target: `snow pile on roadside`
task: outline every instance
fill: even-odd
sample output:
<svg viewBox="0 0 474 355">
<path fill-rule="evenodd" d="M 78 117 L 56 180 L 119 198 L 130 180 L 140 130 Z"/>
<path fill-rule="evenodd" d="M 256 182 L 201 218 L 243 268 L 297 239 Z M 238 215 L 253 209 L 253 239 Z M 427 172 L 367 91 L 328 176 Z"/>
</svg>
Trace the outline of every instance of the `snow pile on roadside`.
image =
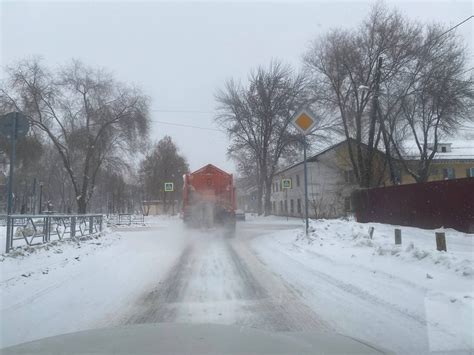
<svg viewBox="0 0 474 355">
<path fill-rule="evenodd" d="M 450 270 L 463 276 L 472 278 L 474 274 L 474 235 L 459 232 L 452 229 L 445 229 L 447 248 L 447 252 L 436 250 L 435 230 L 425 230 L 411 227 L 395 226 L 377 223 L 358 223 L 352 220 L 337 219 L 333 220 L 326 220 L 311 220 L 308 238 L 305 237 L 304 232 L 299 232 L 296 239 L 301 242 L 306 242 L 310 244 L 321 243 L 328 243 L 333 244 L 342 243 L 344 247 L 367 247 L 371 249 L 373 255 L 392 256 L 407 262 L 413 262 L 420 261 Z M 394 228 L 402 229 L 402 245 L 395 245 L 394 239 Z M 372 238 L 370 236 L 370 228 L 374 228 Z"/>
<path fill-rule="evenodd" d="M 71 262 L 75 263 L 83 260 L 86 256 L 94 254 L 97 251 L 109 247 L 122 238 L 119 234 L 111 233 L 107 230 L 100 235 L 90 236 L 79 239 L 66 239 L 62 241 L 53 241 L 49 243 L 30 246 L 21 246 L 14 249 L 8 253 L 1 254 L 0 259 L 0 284 L 4 287 L 12 286 L 24 278 L 28 278 L 36 274 L 48 274 L 52 269 L 61 268 L 65 265 Z"/>
<path fill-rule="evenodd" d="M 50 244 L 33 248 L 13 256 L 0 257 L 0 320 L 0 348 L 49 336 L 88 329 L 115 325 L 116 319 L 146 290 L 152 289 L 167 272 L 180 253 L 187 238 L 180 225 L 167 231 L 155 228 L 131 228 L 127 230 L 114 231 L 98 238 L 86 240 L 78 243 L 71 240 L 60 243 Z"/>
<path fill-rule="evenodd" d="M 383 346 L 398 353 L 422 354 L 435 351 L 463 353 L 471 353 L 474 348 L 474 339 L 472 335 L 474 316 L 474 299 L 472 270 L 474 255 L 474 235 L 445 229 L 447 252 L 436 251 L 435 231 L 416 228 L 372 223 L 363 224 L 350 220 L 311 220 L 309 237 L 306 237 L 302 228 L 276 231 L 251 242 L 256 254 L 270 268 L 298 291 L 307 304 L 335 331 Z M 400 228 L 402 232 L 402 245 L 395 245 L 394 228 Z M 369 234 L 369 227 L 374 227 L 372 239 Z"/>
<path fill-rule="evenodd" d="M 62 247 L 66 247 L 81 248 L 81 244 L 85 242 L 97 240 L 111 232 L 111 229 L 104 224 L 102 231 L 98 234 L 82 236 L 77 236 L 74 238 L 66 238 L 62 240 L 56 239 L 44 244 L 39 240 L 29 247 L 24 240 L 15 241 L 13 248 L 9 253 L 4 253 L 5 249 L 2 249 L 3 253 L 0 253 L 0 261 L 2 261 L 6 258 L 25 257 L 31 254 L 35 254 L 41 251 L 56 253 L 60 253 Z M 4 247 L 6 240 L 6 230 L 0 230 L 0 248 L 5 248 Z M 94 243 L 99 245 L 102 243 Z"/>
</svg>

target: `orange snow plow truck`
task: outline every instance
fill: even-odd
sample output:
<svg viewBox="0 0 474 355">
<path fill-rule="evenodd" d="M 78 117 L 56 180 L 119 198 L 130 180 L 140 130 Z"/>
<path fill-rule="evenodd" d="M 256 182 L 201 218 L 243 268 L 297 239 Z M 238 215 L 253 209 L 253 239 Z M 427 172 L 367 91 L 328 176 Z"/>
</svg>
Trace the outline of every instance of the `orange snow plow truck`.
<svg viewBox="0 0 474 355">
<path fill-rule="evenodd" d="M 233 175 L 227 173 L 211 164 L 209 164 L 194 172 L 184 175 L 184 179 L 182 213 L 183 220 L 186 225 L 197 227 L 212 227 L 216 225 L 222 225 L 234 230 L 236 221 L 236 200 L 235 189 L 233 181 Z"/>
</svg>

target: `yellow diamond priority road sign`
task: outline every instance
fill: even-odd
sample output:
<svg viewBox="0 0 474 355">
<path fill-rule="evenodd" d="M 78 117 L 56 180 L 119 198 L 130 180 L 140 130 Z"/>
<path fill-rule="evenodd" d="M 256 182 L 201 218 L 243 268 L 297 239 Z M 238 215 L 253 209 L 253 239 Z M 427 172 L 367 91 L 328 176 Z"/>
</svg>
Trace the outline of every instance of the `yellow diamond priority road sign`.
<svg viewBox="0 0 474 355">
<path fill-rule="evenodd" d="M 296 114 L 295 115 L 292 120 L 292 123 L 298 131 L 305 135 L 309 133 L 315 125 L 316 124 L 316 120 L 313 114 L 307 109 L 302 109 Z"/>
</svg>

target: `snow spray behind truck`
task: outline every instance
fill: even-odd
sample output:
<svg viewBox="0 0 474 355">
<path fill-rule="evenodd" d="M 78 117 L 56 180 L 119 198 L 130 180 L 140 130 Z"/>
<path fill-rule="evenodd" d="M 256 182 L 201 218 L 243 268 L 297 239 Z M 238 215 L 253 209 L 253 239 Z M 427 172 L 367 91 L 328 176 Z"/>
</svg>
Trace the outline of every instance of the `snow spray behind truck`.
<svg viewBox="0 0 474 355">
<path fill-rule="evenodd" d="M 229 174 L 213 165 L 209 164 L 194 172 L 184 175 L 183 200 L 183 207 L 182 214 L 185 225 L 200 227 L 212 227 L 216 225 L 222 225 L 235 230 L 235 216 L 236 204 L 235 189 L 233 181 L 233 175 Z"/>
</svg>

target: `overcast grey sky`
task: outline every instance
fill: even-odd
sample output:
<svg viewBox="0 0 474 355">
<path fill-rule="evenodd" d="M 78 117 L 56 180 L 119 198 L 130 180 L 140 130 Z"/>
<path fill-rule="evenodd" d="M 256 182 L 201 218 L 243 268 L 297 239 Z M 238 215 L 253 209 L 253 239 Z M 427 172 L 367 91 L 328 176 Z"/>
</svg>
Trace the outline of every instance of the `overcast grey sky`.
<svg viewBox="0 0 474 355">
<path fill-rule="evenodd" d="M 213 122 L 215 106 L 214 93 L 230 77 L 245 78 L 250 69 L 260 64 L 266 64 L 273 58 L 280 58 L 296 67 L 300 66 L 301 56 L 313 38 L 333 27 L 353 27 L 362 20 L 373 2 L 322 1 L 294 2 L 194 2 L 81 2 L 1 1 L 1 64 L 5 65 L 29 55 L 41 55 L 48 65 L 60 65 L 76 57 L 89 64 L 107 68 L 121 80 L 138 84 L 152 100 L 152 138 L 157 141 L 165 135 L 171 135 L 188 160 L 193 170 L 210 162 L 233 172 L 235 166 L 225 158 L 228 140 L 225 134 L 217 131 L 171 126 L 158 121 L 212 128 L 216 128 Z M 448 25 L 454 25 L 473 13 L 473 2 L 449 1 L 426 1 L 420 2 L 388 1 L 389 6 L 395 6 L 409 17 L 431 22 L 442 22 Z M 471 20 L 457 30 L 466 40 L 472 53 L 474 21 Z"/>
</svg>

